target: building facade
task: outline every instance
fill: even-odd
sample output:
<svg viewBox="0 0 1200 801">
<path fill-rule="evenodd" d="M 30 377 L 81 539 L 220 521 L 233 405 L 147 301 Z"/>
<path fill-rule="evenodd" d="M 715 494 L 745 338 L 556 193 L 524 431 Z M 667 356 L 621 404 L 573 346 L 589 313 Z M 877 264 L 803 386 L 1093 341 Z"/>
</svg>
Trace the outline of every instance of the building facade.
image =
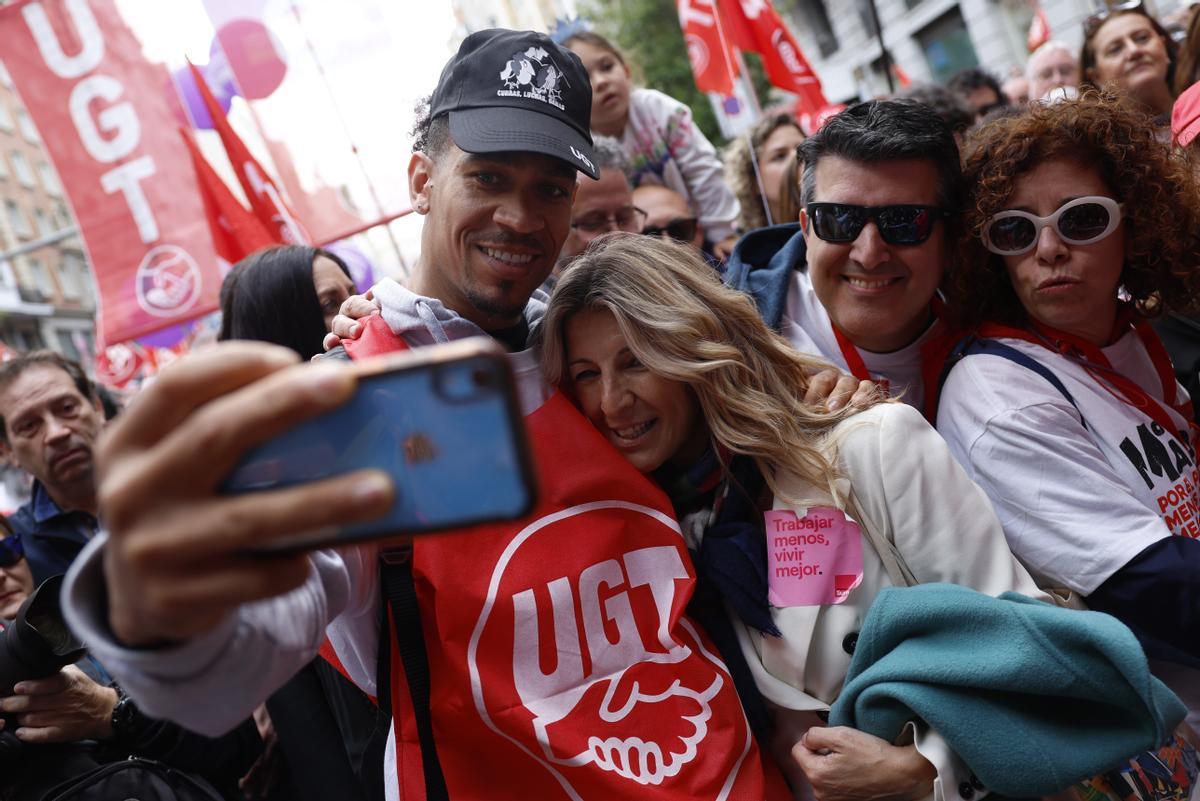
<svg viewBox="0 0 1200 801">
<path fill-rule="evenodd" d="M 889 57 L 914 82 L 943 83 L 959 69 L 979 66 L 1002 80 L 1014 69 L 1023 69 L 1027 56 L 1026 39 L 1034 12 L 1030 0 L 874 0 Z M 870 0 L 776 0 L 776 6 L 790 23 L 801 46 L 821 81 L 827 98 L 832 102 L 848 102 L 890 92 Z M 1103 7 L 1103 0 L 1040 0 L 1053 37 L 1076 47 L 1081 46 L 1083 21 L 1098 7 Z M 1186 4 L 1185 0 L 1157 0 L 1146 5 L 1161 18 Z"/>
<path fill-rule="evenodd" d="M 76 227 L 57 176 L 39 136 L 8 75 L 0 63 L 0 207 L 0 255 L 19 251 L 18 255 L 0 256 L 0 340 L 7 349 L 22 351 L 48 347 L 89 366 L 93 357 L 95 300 L 93 283 L 80 239 L 76 234 L 61 239 L 56 235 Z"/>
</svg>

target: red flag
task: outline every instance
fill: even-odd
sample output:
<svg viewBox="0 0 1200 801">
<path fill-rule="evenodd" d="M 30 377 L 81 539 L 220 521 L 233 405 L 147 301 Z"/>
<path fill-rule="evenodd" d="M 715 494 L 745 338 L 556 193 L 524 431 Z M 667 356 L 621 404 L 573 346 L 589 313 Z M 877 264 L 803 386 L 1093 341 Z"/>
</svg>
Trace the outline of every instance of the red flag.
<svg viewBox="0 0 1200 801">
<path fill-rule="evenodd" d="M 828 105 L 815 111 L 808 111 L 801 108 L 798 103 L 793 112 L 805 136 L 811 136 L 821 129 L 826 122 L 834 116 L 846 109 L 847 105 L 839 103 Z"/>
<path fill-rule="evenodd" d="M 900 87 L 903 89 L 910 87 L 912 83 L 910 76 L 898 64 L 892 61 L 891 66 L 892 73 Z"/>
<path fill-rule="evenodd" d="M 768 0 L 726 0 L 722 7 L 722 17 L 731 40 L 743 50 L 751 50 L 760 54 L 767 76 L 773 85 L 799 96 L 798 105 L 815 113 L 828 105 L 819 81 L 791 33 Z"/>
<path fill-rule="evenodd" d="M 706 92 L 714 92 L 727 96 L 733 94 L 733 82 L 738 72 L 729 42 L 723 37 L 718 21 L 716 0 L 677 0 L 678 13 L 692 69 L 697 87 Z"/>
<path fill-rule="evenodd" d="M 181 134 L 189 150 L 199 184 L 210 229 L 218 256 L 230 265 L 262 248 L 279 243 L 278 231 L 274 239 L 257 217 L 245 209 L 205 158 L 191 135 L 180 128 Z"/>
<path fill-rule="evenodd" d="M 162 88 L 170 78 L 164 66 L 145 61 L 142 45 L 122 19 L 113 0 L 78 2 L 46 0 L 0 7 L 0 53 L 54 163 L 80 229 L 99 289 L 98 336 L 104 345 L 130 340 L 215 310 L 221 280 L 196 181 L 174 131 L 176 123 Z"/>
<path fill-rule="evenodd" d="M 1027 49 L 1031 53 L 1051 39 L 1051 32 L 1048 20 L 1043 10 L 1038 3 L 1035 7 L 1035 14 L 1030 26 L 1027 39 Z"/>
<path fill-rule="evenodd" d="M 279 241 L 287 243 L 307 243 L 311 241 L 311 237 L 287 205 L 279 188 L 233 129 L 198 69 L 189 63 L 197 85 L 236 174 L 242 186 L 253 212 L 272 235 L 278 230 Z"/>
</svg>

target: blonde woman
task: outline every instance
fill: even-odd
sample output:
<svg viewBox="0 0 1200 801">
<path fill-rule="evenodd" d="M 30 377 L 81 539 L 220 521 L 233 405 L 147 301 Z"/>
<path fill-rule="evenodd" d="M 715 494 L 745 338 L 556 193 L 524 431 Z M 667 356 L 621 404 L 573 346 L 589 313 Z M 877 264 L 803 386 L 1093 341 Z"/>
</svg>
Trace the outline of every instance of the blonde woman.
<svg viewBox="0 0 1200 801">
<path fill-rule="evenodd" d="M 853 729 L 824 727 L 824 715 L 842 687 L 862 620 L 878 591 L 892 584 L 879 553 L 844 515 L 854 497 L 852 518 L 891 543 L 918 581 L 957 583 L 992 595 L 1008 590 L 1036 593 L 1032 580 L 1012 558 L 986 498 L 957 465 L 940 438 L 913 408 L 879 401 L 864 410 L 818 411 L 803 402 L 808 376 L 826 364 L 799 353 L 763 324 L 750 298 L 726 287 L 690 250 L 678 244 L 614 233 L 598 240 L 563 273 L 540 329 L 545 376 L 562 387 L 609 442 L 670 495 L 704 585 L 717 590 L 716 606 L 733 609 L 732 637 L 774 719 L 773 746 L 798 797 L 877 798 L 954 797 L 971 776 L 935 732 L 910 726 L 916 744 L 900 747 Z M 814 575 L 814 566 L 837 562 L 844 567 L 825 571 L 828 581 Z M 721 646 L 720 625 L 711 617 L 705 623 Z M 859 582 L 836 580 L 834 573 L 851 576 Z M 753 721 L 755 703 L 743 699 Z"/>
</svg>

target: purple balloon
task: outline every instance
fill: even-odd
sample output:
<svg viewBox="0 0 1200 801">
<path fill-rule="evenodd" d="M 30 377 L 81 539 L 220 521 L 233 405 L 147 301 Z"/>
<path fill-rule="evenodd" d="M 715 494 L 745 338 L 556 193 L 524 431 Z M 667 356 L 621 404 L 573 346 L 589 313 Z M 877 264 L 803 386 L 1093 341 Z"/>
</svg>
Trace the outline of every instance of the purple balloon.
<svg viewBox="0 0 1200 801">
<path fill-rule="evenodd" d="M 373 264 L 365 254 L 347 240 L 340 240 L 325 246 L 325 249 L 341 258 L 346 264 L 354 281 L 357 292 L 362 293 L 373 286 L 375 282 L 375 274 Z"/>
<path fill-rule="evenodd" d="M 182 342 L 189 334 L 193 326 L 193 322 L 189 321 L 184 323 L 168 327 L 136 339 L 138 343 L 146 347 L 163 348 L 170 348 Z"/>
<path fill-rule="evenodd" d="M 176 92 L 174 98 L 176 102 L 172 104 L 180 115 L 184 117 L 183 122 L 197 129 L 213 129 L 214 125 L 199 89 L 189 68 L 185 67 L 173 71 L 172 78 Z M 214 80 L 213 76 L 206 74 L 206 67 L 198 67 L 205 80 L 223 112 L 228 113 L 231 107 L 233 97 L 236 93 L 236 88 L 228 80 Z"/>
</svg>

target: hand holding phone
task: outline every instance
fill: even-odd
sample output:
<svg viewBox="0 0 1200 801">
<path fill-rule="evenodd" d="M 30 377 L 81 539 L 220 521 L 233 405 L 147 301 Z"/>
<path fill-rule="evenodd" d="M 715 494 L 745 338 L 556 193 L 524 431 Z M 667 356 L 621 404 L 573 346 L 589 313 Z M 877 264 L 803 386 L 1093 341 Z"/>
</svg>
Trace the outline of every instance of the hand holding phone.
<svg viewBox="0 0 1200 801">
<path fill-rule="evenodd" d="M 236 494 L 304 484 L 366 468 L 380 469 L 392 476 L 396 496 L 388 514 L 371 522 L 299 533 L 295 537 L 273 540 L 268 550 L 293 550 L 397 535 L 423 533 L 522 517 L 535 503 L 534 478 L 509 362 L 502 348 L 489 338 L 475 338 L 354 363 L 359 382 L 354 396 L 340 407 L 301 424 L 248 452 L 222 485 L 222 492 Z"/>
</svg>

